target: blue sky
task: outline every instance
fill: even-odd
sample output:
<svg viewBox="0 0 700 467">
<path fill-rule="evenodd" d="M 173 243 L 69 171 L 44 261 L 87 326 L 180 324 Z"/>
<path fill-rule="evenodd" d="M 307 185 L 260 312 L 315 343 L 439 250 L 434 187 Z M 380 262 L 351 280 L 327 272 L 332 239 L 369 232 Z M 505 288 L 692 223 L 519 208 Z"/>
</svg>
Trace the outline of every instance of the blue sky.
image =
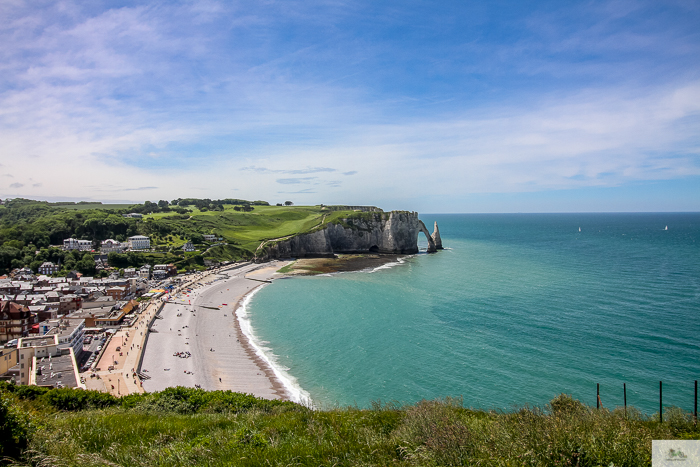
<svg viewBox="0 0 700 467">
<path fill-rule="evenodd" d="M 388 209 L 453 212 L 699 211 L 700 199 L 700 4 L 696 1 L 477 2 L 377 1 L 142 2 L 5 0 L 0 7 L 0 196 L 60 200 L 140 201 L 191 197 L 264 199 L 273 203 L 291 200 L 298 204 L 373 204 Z"/>
</svg>

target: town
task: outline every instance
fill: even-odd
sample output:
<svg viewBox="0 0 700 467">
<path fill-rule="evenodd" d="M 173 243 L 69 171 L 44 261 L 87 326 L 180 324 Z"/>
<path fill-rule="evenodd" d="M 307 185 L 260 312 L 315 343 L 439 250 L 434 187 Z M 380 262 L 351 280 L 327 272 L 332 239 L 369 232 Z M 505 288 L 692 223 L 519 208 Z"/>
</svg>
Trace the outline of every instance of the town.
<svg viewBox="0 0 700 467">
<path fill-rule="evenodd" d="M 50 262 L 43 262 L 36 273 L 27 267 L 13 269 L 7 276 L 0 276 L 0 347 L 0 380 L 12 381 L 20 385 L 37 385 L 47 387 L 72 387 L 88 389 L 86 371 L 94 378 L 99 376 L 99 370 L 110 371 L 127 350 L 115 344 L 108 360 L 105 355 L 108 344 L 116 337 L 125 345 L 129 338 L 134 339 L 136 330 L 140 328 L 140 344 L 130 344 L 142 351 L 149 324 L 140 324 L 146 321 L 151 322 L 162 305 L 161 298 L 177 287 L 202 277 L 201 274 L 179 274 L 174 264 L 143 265 L 139 268 L 108 268 L 107 255 L 114 252 L 147 251 L 151 248 L 149 237 L 136 235 L 123 242 L 108 239 L 101 242 L 100 251 L 95 255 L 97 268 L 109 271 L 108 277 L 87 277 L 76 271 L 71 271 L 64 277 L 55 277 L 61 266 Z M 64 240 L 62 249 L 69 250 L 93 251 L 93 241 L 69 238 Z M 191 242 L 186 242 L 182 248 L 186 251 L 195 250 Z M 220 239 L 213 235 L 204 235 L 206 241 L 213 242 Z M 106 361 L 105 368 L 100 368 L 101 361 Z"/>
</svg>

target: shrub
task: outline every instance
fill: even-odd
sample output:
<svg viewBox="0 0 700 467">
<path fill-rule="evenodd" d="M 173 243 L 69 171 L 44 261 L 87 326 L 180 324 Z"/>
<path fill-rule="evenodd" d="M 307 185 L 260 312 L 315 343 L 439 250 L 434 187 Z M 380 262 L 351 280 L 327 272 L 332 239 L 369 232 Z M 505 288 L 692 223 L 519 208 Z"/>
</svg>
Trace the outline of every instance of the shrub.
<svg viewBox="0 0 700 467">
<path fill-rule="evenodd" d="M 0 460 L 4 457 L 18 458 L 23 450 L 26 448 L 31 430 L 31 425 L 29 417 L 19 409 L 13 398 L 8 392 L 0 391 Z"/>
</svg>

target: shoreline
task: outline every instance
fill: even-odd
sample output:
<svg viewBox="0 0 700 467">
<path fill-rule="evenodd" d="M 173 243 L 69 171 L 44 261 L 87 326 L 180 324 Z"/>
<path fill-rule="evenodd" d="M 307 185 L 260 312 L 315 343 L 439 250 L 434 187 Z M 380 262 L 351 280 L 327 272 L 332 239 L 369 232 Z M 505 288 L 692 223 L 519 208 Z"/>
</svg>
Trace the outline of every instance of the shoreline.
<svg viewBox="0 0 700 467">
<path fill-rule="evenodd" d="M 367 253 L 363 254 L 339 254 L 331 258 L 327 257 L 319 258 L 301 258 L 294 260 L 287 266 L 283 268 L 282 274 L 292 277 L 297 276 L 304 276 L 350 272 L 370 272 L 403 263 L 405 259 L 415 255 L 409 254 L 384 254 Z"/>
<path fill-rule="evenodd" d="M 162 318 L 154 322 L 155 333 L 149 333 L 149 342 L 144 350 L 143 369 L 151 378 L 143 382 L 144 391 L 151 392 L 177 386 L 198 387 L 208 390 L 230 390 L 270 399 L 293 400 L 293 392 L 287 387 L 268 362 L 256 352 L 255 345 L 244 331 L 239 320 L 239 312 L 245 305 L 247 298 L 265 284 L 255 280 L 272 280 L 276 270 L 288 264 L 286 261 L 262 265 L 251 263 L 238 268 L 221 271 L 202 277 L 192 285 L 190 294 L 186 288 L 171 298 L 160 313 Z M 178 356 L 187 353 L 186 357 Z"/>
<path fill-rule="evenodd" d="M 234 306 L 234 320 L 237 339 L 245 351 L 249 359 L 255 363 L 265 374 L 280 400 L 293 401 L 289 389 L 277 375 L 274 370 L 271 363 L 258 354 L 251 336 L 249 336 L 242 330 L 240 310 L 245 310 L 246 305 L 250 298 L 266 284 L 260 283 L 242 296 L 238 300 Z"/>
</svg>

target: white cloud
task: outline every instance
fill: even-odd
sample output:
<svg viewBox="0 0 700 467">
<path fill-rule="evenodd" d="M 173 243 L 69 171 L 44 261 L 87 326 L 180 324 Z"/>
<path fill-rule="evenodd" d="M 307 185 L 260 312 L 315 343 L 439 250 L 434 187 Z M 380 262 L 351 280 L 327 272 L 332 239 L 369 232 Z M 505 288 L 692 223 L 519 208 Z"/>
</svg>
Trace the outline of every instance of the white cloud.
<svg viewBox="0 0 700 467">
<path fill-rule="evenodd" d="M 462 97 L 436 94 L 434 111 L 425 103 L 431 96 L 374 95 L 370 82 L 345 79 L 374 69 L 348 68 L 349 74 L 332 74 L 323 66 L 339 50 L 327 44 L 304 40 L 277 52 L 269 43 L 276 20 L 235 5 L 201 0 L 177 6 L 122 8 L 90 14 L 78 4 L 65 2 L 42 11 L 21 2 L 0 6 L 10 20 L 0 28 L 0 41 L 8 45 L 0 50 L 0 83 L 0 168 L 15 175 L 14 185 L 0 185 L 0 196 L 101 197 L 105 199 L 170 199 L 177 196 L 238 197 L 275 200 L 282 185 L 314 185 L 292 193 L 310 202 L 397 202 L 416 198 L 421 191 L 449 199 L 474 193 L 511 193 L 595 186 L 608 187 L 638 181 L 671 179 L 700 175 L 698 124 L 700 117 L 700 83 L 680 74 L 666 81 L 649 84 L 622 82 L 531 91 L 524 97 L 469 103 Z M 493 55 L 495 59 L 460 64 L 474 74 L 485 73 L 498 61 L 509 62 L 524 75 L 614 75 L 615 65 L 600 61 L 573 63 L 567 71 L 546 55 L 581 50 L 592 53 L 617 40 L 619 49 L 634 50 L 670 40 L 631 32 L 612 33 L 609 22 L 568 35 L 555 27 L 541 33 L 552 40 L 540 44 L 531 39 L 509 44 L 468 44 L 464 50 Z M 366 56 L 389 52 L 383 45 L 361 43 L 345 60 L 357 64 Z M 610 20 L 633 13 L 627 3 L 611 7 Z M 227 49 L 221 43 L 236 38 L 243 42 Z M 685 38 L 686 52 L 696 45 Z M 313 176 L 280 178 L 280 174 Z M 515 59 L 524 51 L 527 59 Z"/>
</svg>

